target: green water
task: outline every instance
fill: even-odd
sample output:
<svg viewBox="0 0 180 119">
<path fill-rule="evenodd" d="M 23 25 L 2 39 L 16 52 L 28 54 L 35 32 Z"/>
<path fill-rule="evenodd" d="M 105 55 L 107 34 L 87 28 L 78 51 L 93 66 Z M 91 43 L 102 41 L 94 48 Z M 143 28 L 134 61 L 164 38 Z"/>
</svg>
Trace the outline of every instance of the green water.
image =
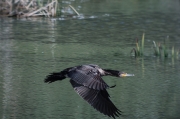
<svg viewBox="0 0 180 119">
<path fill-rule="evenodd" d="M 179 58 L 173 58 L 170 56 L 167 58 L 153 56 L 152 41 L 161 42 L 168 36 L 170 37 L 167 41 L 169 52 L 174 45 L 177 51 L 180 45 L 180 16 L 179 12 L 180 8 L 180 4 L 178 0 L 171 1 L 165 0 L 161 0 L 157 1 L 153 0 L 142 1 L 136 0 L 124 0 L 82 1 L 71 1 L 71 3 L 78 11 L 82 16 L 78 18 L 73 17 L 57 18 L 27 18 L 29 19 L 0 18 L 0 109 L 0 118 L 5 119 L 93 119 L 109 119 L 94 109 L 73 91 L 68 79 L 50 84 L 45 84 L 43 81 L 48 73 L 60 71 L 68 67 L 84 64 L 97 64 L 103 68 L 109 68 L 135 74 L 135 77 L 122 78 L 110 77 L 102 77 L 109 86 L 116 84 L 116 87 L 108 90 L 112 101 L 122 112 L 121 119 L 180 119 L 180 62 Z M 135 46 L 135 40 L 138 36 L 140 40 L 144 31 L 145 33 L 145 46 L 144 57 L 136 58 L 131 56 L 130 52 Z M 63 3 L 64 7 L 68 6 L 68 3 Z"/>
</svg>

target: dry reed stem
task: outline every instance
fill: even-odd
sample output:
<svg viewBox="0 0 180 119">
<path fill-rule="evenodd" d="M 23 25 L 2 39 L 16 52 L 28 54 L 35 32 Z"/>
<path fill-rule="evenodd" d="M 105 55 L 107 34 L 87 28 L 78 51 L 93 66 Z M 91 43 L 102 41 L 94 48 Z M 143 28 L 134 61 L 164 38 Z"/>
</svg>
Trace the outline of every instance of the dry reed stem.
<svg viewBox="0 0 180 119">
<path fill-rule="evenodd" d="M 23 17 L 40 16 L 48 16 L 46 17 L 55 16 L 56 14 L 57 7 L 58 1 L 56 0 L 52 0 L 51 2 L 44 6 L 40 8 L 38 8 L 37 1 L 35 5 L 34 2 L 37 0 L 27 0 L 29 1 L 24 0 L 20 0 L 16 1 L 16 3 L 13 2 L 13 0 L 6 0 L 4 1 L 0 1 L 0 5 L 4 7 L 2 8 L 0 8 L 0 13 L 1 13 L 0 15 L 12 17 L 11 16 Z M 43 5 L 38 5 L 41 6 Z"/>
<path fill-rule="evenodd" d="M 80 15 L 75 9 L 75 8 L 70 5 L 68 6 L 79 16 Z"/>
<path fill-rule="evenodd" d="M 28 8 L 33 4 L 33 0 L 27 5 L 29 6 L 26 6 L 26 9 L 30 9 Z"/>
<path fill-rule="evenodd" d="M 58 3 L 56 1 L 52 1 L 52 2 L 48 4 L 44 7 L 42 7 L 38 9 L 37 10 L 30 13 L 28 13 L 24 14 L 25 17 L 36 16 L 38 16 L 34 14 L 37 14 L 39 12 L 43 11 L 43 10 L 47 12 L 48 14 L 47 16 L 49 17 L 49 12 L 47 10 L 48 6 L 49 7 L 53 8 L 50 6 L 53 6 L 54 2 L 56 4 Z M 53 17 L 53 14 L 52 15 Z"/>
</svg>

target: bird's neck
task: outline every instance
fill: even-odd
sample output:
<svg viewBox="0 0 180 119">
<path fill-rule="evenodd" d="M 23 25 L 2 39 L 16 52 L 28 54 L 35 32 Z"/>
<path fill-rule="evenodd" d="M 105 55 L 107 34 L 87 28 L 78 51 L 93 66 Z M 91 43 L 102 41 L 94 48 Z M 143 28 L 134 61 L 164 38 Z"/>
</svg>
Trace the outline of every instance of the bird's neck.
<svg viewBox="0 0 180 119">
<path fill-rule="evenodd" d="M 107 75 L 119 77 L 120 73 L 120 71 L 107 69 L 103 69 L 105 73 L 105 75 Z"/>
</svg>

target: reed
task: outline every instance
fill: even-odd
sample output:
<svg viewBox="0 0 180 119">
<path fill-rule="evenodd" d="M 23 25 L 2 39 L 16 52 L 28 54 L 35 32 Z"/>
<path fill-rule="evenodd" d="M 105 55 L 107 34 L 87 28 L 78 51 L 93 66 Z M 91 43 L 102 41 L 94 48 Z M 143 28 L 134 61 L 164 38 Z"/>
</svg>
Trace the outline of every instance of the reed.
<svg viewBox="0 0 180 119">
<path fill-rule="evenodd" d="M 161 47 L 161 45 L 159 42 L 158 44 L 154 41 L 153 40 L 154 48 L 153 46 L 154 50 L 154 55 L 157 56 L 161 57 L 161 56 L 165 58 L 168 58 L 166 57 L 170 56 L 168 52 L 170 50 L 168 50 L 166 45 L 164 43 Z M 179 52 L 180 50 L 178 50 L 176 51 L 174 46 L 172 46 L 171 53 L 171 57 L 173 58 L 177 58 L 178 60 L 179 56 Z"/>
<path fill-rule="evenodd" d="M 69 5 L 70 8 L 79 16 L 80 15 L 73 6 Z"/>
<path fill-rule="evenodd" d="M 143 33 L 142 37 L 141 50 L 142 55 L 143 55 L 144 49 L 144 43 L 145 33 Z"/>
<path fill-rule="evenodd" d="M 178 60 L 179 56 L 179 50 L 180 52 L 179 48 L 178 51 L 176 53 L 176 57 Z"/>
<path fill-rule="evenodd" d="M 171 54 L 172 58 L 177 58 L 178 60 L 179 56 L 179 49 L 176 51 L 174 46 L 172 46 Z"/>
<path fill-rule="evenodd" d="M 167 35 L 167 38 L 165 38 L 162 44 L 159 42 L 157 44 L 154 40 L 153 42 L 154 56 L 160 57 L 167 58 L 170 56 L 173 58 L 179 58 L 179 55 L 180 49 L 176 51 L 174 46 L 172 46 L 171 52 L 171 56 L 170 53 L 170 49 L 168 49 L 168 46 L 166 42 L 169 38 Z M 134 56 L 137 57 L 143 56 L 144 50 L 145 34 L 146 33 L 143 33 L 141 41 L 141 42 L 140 44 L 137 37 L 136 42 L 136 47 L 131 50 L 131 54 L 134 53 Z"/>
<path fill-rule="evenodd" d="M 139 43 L 138 37 L 136 40 L 136 48 L 133 48 L 131 51 L 132 54 L 133 52 L 135 57 L 143 56 L 144 49 L 144 45 L 145 33 L 143 33 L 141 41 L 141 43 Z"/>
<path fill-rule="evenodd" d="M 166 57 L 164 58 L 168 57 L 169 53 L 168 55 L 168 51 L 165 41 L 164 42 L 162 45 L 159 43 L 157 44 L 154 40 L 153 42 L 154 46 L 153 47 L 154 51 L 154 55 L 157 56 L 161 56 Z M 174 56 L 174 48 L 172 48 L 172 53 Z M 163 54 L 164 55 L 162 55 L 162 54 Z"/>
<path fill-rule="evenodd" d="M 136 39 L 136 48 L 134 48 L 131 50 L 131 54 L 134 53 L 134 56 L 137 57 L 141 55 L 139 45 L 138 43 L 138 39 Z"/>
<path fill-rule="evenodd" d="M 164 55 L 165 58 L 168 57 L 168 51 L 166 43 L 166 40 L 169 38 L 168 35 L 166 39 L 164 39 L 164 45 L 163 43 L 162 48 Z"/>
<path fill-rule="evenodd" d="M 139 46 L 138 39 L 136 39 L 136 51 L 138 56 L 142 55 L 141 54 L 140 47 Z"/>
<path fill-rule="evenodd" d="M 161 44 L 159 42 L 157 45 L 155 41 L 153 41 L 154 47 L 153 46 L 154 50 L 154 55 L 157 56 L 161 56 Z"/>
<path fill-rule="evenodd" d="M 172 57 L 176 56 L 175 55 L 174 47 L 173 45 L 171 52 L 172 53 Z"/>
</svg>

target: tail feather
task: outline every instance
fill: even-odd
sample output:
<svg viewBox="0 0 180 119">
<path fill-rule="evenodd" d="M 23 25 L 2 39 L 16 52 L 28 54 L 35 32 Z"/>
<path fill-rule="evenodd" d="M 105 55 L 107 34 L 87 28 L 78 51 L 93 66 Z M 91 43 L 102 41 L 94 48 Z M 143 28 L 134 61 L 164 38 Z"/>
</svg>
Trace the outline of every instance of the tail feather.
<svg viewBox="0 0 180 119">
<path fill-rule="evenodd" d="M 51 73 L 50 75 L 46 76 L 46 78 L 44 80 L 45 83 L 50 83 L 54 82 L 58 80 L 62 80 L 66 78 L 65 74 L 62 74 L 61 72 L 59 73 Z"/>
</svg>

